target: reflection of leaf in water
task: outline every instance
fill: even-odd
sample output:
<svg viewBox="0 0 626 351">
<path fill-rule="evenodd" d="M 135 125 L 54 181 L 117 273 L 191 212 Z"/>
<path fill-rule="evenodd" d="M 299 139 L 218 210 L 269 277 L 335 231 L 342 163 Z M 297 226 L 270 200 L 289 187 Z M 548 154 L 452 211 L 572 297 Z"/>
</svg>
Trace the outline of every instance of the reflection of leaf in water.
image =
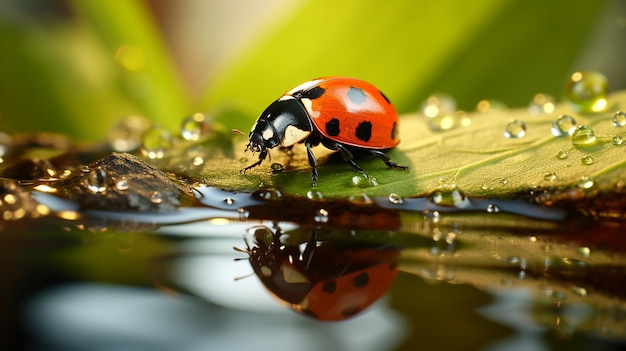
<svg viewBox="0 0 626 351">
<path fill-rule="evenodd" d="M 588 195 L 613 193 L 621 191 L 626 173 L 624 147 L 613 142 L 613 136 L 625 134 L 623 127 L 615 127 L 611 121 L 616 111 L 626 107 L 626 93 L 621 92 L 610 96 L 610 106 L 605 112 L 585 115 L 576 113 L 567 105 L 561 103 L 552 114 L 531 115 L 526 109 L 496 110 L 489 113 L 473 113 L 467 115 L 472 125 L 439 132 L 429 130 L 425 117 L 417 115 L 405 115 L 401 117 L 401 145 L 388 153 L 395 162 L 411 167 L 410 171 L 389 170 L 379 159 L 357 159 L 358 163 L 375 179 L 376 186 L 365 182 L 359 172 L 354 172 L 337 154 L 331 154 L 321 147 L 314 149 L 318 156 L 320 175 L 318 185 L 312 189 L 310 171 L 303 148 L 297 146 L 292 156 L 277 150 L 271 150 L 272 159 L 244 174 L 239 173 L 240 169 L 255 161 L 254 155 L 243 152 L 245 141 L 241 141 L 236 147 L 234 158 L 209 159 L 196 174 L 211 185 L 229 190 L 252 191 L 264 186 L 278 188 L 285 194 L 303 197 L 314 193 L 325 198 L 344 198 L 368 196 L 387 196 L 392 193 L 405 197 L 425 196 L 437 191 L 448 192 L 455 189 L 468 196 L 489 197 L 503 197 L 516 196 L 533 197 L 540 202 L 547 204 L 565 199 L 581 199 Z M 562 114 L 573 115 L 578 126 L 586 125 L 594 129 L 597 137 L 594 145 L 575 147 L 570 136 L 554 137 L 551 132 L 553 122 Z M 527 133 L 521 138 L 505 138 L 504 129 L 511 120 L 524 121 Z M 595 215 L 619 217 L 621 207 L 618 201 Z M 272 173 L 271 163 L 281 163 L 285 171 Z"/>
<path fill-rule="evenodd" d="M 501 298 L 525 304 L 519 312 L 525 314 L 528 319 L 547 328 L 574 328 L 569 332 L 593 332 L 617 338 L 624 337 L 624 320 L 622 313 L 625 305 L 626 277 L 624 251 L 626 242 L 620 237 L 624 229 L 600 222 L 586 225 L 579 223 L 560 224 L 516 218 L 505 215 L 483 216 L 481 225 L 478 216 L 453 215 L 433 220 L 420 221 L 419 217 L 405 217 L 405 225 L 412 223 L 419 228 L 417 235 L 434 239 L 428 246 L 418 245 L 406 247 L 401 256 L 400 270 L 420 277 L 430 282 L 446 282 L 454 284 L 471 284 L 479 289 L 494 293 Z M 394 289 L 391 294 L 397 299 L 413 299 L 415 292 Z M 491 308 L 501 308 L 500 315 L 511 313 L 510 307 L 491 305 Z"/>
</svg>

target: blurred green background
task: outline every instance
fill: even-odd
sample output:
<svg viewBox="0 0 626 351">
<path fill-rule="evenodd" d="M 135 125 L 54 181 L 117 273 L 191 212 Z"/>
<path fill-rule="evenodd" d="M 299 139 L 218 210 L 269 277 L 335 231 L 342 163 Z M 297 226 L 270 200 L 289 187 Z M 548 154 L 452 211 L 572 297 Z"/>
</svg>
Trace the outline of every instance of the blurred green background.
<svg viewBox="0 0 626 351">
<path fill-rule="evenodd" d="M 0 130 L 10 132 L 55 131 L 69 134 L 76 140 L 102 140 L 113 122 L 127 115 L 143 115 L 153 122 L 175 130 L 183 118 L 197 111 L 215 114 L 227 127 L 247 130 L 263 109 L 283 92 L 304 81 L 323 75 L 347 75 L 373 82 L 390 97 L 401 113 L 416 111 L 427 96 L 435 92 L 452 94 L 461 109 L 471 111 L 480 99 L 496 99 L 511 107 L 525 106 L 537 92 L 548 93 L 560 99 L 562 87 L 570 72 L 580 69 L 603 71 L 609 78 L 611 91 L 626 88 L 626 73 L 622 70 L 626 49 L 626 6 L 624 1 L 542 0 L 418 1 L 332 0 L 244 0 L 218 1 L 184 0 L 107 1 L 85 0 L 4 0 L 0 5 Z"/>
</svg>

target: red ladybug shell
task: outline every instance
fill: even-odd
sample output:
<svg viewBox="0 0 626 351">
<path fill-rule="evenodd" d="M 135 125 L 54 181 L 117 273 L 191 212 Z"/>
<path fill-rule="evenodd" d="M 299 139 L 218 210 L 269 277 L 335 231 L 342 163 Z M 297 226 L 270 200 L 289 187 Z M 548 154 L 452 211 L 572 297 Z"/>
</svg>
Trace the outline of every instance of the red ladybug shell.
<svg viewBox="0 0 626 351">
<path fill-rule="evenodd" d="M 394 147 L 400 142 L 398 127 L 398 115 L 395 109 L 383 93 L 371 84 L 358 79 L 342 77 L 324 77 L 301 84 L 285 94 L 299 99 L 304 106 L 315 128 L 325 137 L 344 144 L 357 147 L 373 149 L 386 149 Z M 322 95 L 306 93 L 317 89 Z"/>
</svg>

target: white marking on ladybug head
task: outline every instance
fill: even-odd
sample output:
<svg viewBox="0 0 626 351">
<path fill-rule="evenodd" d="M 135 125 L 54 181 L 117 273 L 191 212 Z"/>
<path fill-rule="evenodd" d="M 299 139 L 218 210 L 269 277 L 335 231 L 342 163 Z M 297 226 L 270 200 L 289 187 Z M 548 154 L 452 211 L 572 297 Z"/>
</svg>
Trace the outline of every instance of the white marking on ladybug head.
<svg viewBox="0 0 626 351">
<path fill-rule="evenodd" d="M 311 118 L 316 118 L 320 116 L 320 111 L 317 111 L 313 110 L 312 105 L 312 100 L 307 98 L 304 98 L 300 99 L 301 102 L 304 106 L 307 112 Z"/>
<path fill-rule="evenodd" d="M 294 145 L 297 143 L 302 141 L 311 134 L 311 131 L 302 130 L 292 125 L 288 125 L 285 130 L 283 139 L 280 145 L 284 147 L 289 147 Z"/>
<path fill-rule="evenodd" d="M 274 135 L 274 133 L 272 129 L 270 128 L 268 128 L 264 130 L 262 134 L 263 139 L 266 140 L 266 141 L 271 139 Z"/>
<path fill-rule="evenodd" d="M 308 279 L 302 274 L 290 266 L 288 265 L 283 265 L 282 267 L 281 265 L 281 270 L 282 276 L 284 281 L 288 283 L 310 283 L 309 279 Z"/>
<path fill-rule="evenodd" d="M 272 273 L 271 269 L 267 266 L 261 266 L 260 269 L 261 274 L 266 277 L 268 277 L 272 275 Z"/>
</svg>

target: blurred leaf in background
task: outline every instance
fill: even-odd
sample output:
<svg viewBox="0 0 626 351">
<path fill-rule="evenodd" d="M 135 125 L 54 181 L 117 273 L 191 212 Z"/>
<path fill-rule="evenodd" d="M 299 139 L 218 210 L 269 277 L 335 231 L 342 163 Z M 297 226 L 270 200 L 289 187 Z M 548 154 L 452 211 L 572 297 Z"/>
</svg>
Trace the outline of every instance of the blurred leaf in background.
<svg viewBox="0 0 626 351">
<path fill-rule="evenodd" d="M 460 108 L 470 110 L 481 98 L 497 99 L 510 106 L 524 106 L 535 93 L 541 92 L 559 96 L 564 82 L 571 71 L 578 68 L 605 71 L 614 90 L 625 87 L 623 78 L 614 77 L 610 69 L 621 65 L 620 56 L 604 50 L 623 46 L 626 23 L 625 7 L 620 1 L 525 1 L 483 0 L 475 2 L 448 0 L 438 2 L 353 0 L 339 2 L 303 0 L 296 1 L 276 0 L 261 2 L 246 0 L 215 2 L 194 0 L 176 1 L 78 1 L 11 0 L 0 5 L 0 40 L 4 46 L 0 59 L 0 128 L 9 132 L 42 130 L 68 133 L 77 139 L 94 140 L 105 138 L 108 127 L 121 117 L 133 114 L 143 115 L 155 123 L 174 129 L 186 115 L 199 111 L 238 110 L 237 119 L 231 114 L 221 119 L 227 126 L 247 130 L 260 111 L 283 92 L 304 81 L 320 75 L 344 75 L 358 77 L 376 84 L 394 101 L 400 112 L 414 111 L 427 96 L 435 92 L 449 93 L 456 98 Z"/>
</svg>

